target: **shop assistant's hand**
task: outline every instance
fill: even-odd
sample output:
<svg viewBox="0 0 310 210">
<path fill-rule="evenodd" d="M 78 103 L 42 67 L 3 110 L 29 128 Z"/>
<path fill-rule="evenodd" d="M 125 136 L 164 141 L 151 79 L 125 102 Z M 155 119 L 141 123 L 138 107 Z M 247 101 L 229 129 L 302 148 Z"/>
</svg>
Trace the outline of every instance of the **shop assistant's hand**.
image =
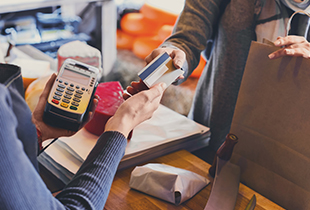
<svg viewBox="0 0 310 210">
<path fill-rule="evenodd" d="M 163 48 L 158 48 L 153 50 L 145 59 L 145 60 L 147 64 L 149 63 L 156 57 L 163 52 L 167 52 L 172 59 L 173 59 L 173 63 L 176 68 L 181 68 L 183 65 L 185 61 L 186 57 L 185 53 L 181 50 L 172 48 L 168 48 L 162 47 Z"/>
<path fill-rule="evenodd" d="M 49 93 L 56 78 L 56 74 L 52 74 L 50 78 L 46 84 L 44 89 L 41 95 L 40 96 L 39 101 L 32 115 L 32 122 L 36 125 L 37 129 L 41 132 L 42 141 L 49 139 L 56 138 L 63 136 L 70 136 L 76 133 L 76 132 L 64 129 L 53 127 L 48 125 L 43 122 L 43 114 Z M 88 120 L 83 124 L 85 125 L 92 117 L 98 103 L 98 96 L 95 96 L 92 105 L 90 113 L 89 111 Z"/>
<path fill-rule="evenodd" d="M 119 107 L 114 116 L 109 119 L 105 126 L 105 131 L 117 131 L 121 133 L 125 136 L 128 136 L 129 132 L 134 129 L 137 125 L 144 121 L 152 117 L 154 111 L 158 108 L 161 99 L 166 86 L 164 83 L 160 83 L 147 90 L 142 91 L 129 98 Z"/>
<path fill-rule="evenodd" d="M 278 37 L 276 41 L 274 43 L 275 46 L 282 47 L 282 48 L 270 54 L 269 57 L 270 59 L 274 59 L 288 55 L 288 56 L 303 57 L 309 59 L 310 57 L 310 44 L 304 37 L 300 36 L 289 35 L 291 36 L 282 37 Z"/>
<path fill-rule="evenodd" d="M 160 54 L 163 52 L 167 52 L 169 56 L 173 59 L 173 63 L 174 65 L 177 69 L 182 68 L 183 65 L 185 61 L 186 57 L 185 53 L 182 50 L 178 49 L 162 47 L 160 48 L 154 49 L 145 59 L 145 60 L 147 64 L 149 63 Z M 182 79 L 185 77 L 182 75 L 177 79 Z"/>
</svg>

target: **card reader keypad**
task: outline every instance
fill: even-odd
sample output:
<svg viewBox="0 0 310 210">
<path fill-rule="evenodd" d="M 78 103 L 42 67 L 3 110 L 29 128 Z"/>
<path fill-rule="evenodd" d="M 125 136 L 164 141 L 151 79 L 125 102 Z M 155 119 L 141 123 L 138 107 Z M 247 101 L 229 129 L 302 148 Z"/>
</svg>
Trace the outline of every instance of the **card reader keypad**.
<svg viewBox="0 0 310 210">
<path fill-rule="evenodd" d="M 86 87 L 75 86 L 74 84 L 66 82 L 67 81 L 58 80 L 60 81 L 55 81 L 59 83 L 58 84 L 52 100 L 53 103 L 57 105 L 59 105 L 64 108 L 68 108 L 72 110 L 77 110 L 82 97 L 86 89 L 84 88 Z"/>
</svg>

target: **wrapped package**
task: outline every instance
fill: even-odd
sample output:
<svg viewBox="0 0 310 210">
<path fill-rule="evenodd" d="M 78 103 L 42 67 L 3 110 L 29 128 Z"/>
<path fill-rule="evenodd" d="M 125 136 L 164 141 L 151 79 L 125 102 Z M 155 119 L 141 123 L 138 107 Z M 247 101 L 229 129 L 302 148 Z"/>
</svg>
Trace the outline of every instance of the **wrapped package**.
<svg viewBox="0 0 310 210">
<path fill-rule="evenodd" d="M 163 164 L 150 163 L 143 166 L 138 166 L 133 170 L 131 174 L 129 186 L 133 189 L 137 190 L 172 203 L 178 205 L 189 199 L 195 195 L 199 191 L 210 183 L 208 179 L 190 171 L 186 170 Z"/>
</svg>

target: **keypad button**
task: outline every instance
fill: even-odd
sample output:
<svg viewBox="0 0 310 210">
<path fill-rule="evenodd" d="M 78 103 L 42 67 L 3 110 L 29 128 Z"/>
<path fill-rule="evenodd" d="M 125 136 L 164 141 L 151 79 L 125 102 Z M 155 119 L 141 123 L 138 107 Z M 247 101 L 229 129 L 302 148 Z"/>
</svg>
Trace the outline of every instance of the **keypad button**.
<svg viewBox="0 0 310 210">
<path fill-rule="evenodd" d="M 56 95 L 54 95 L 53 98 L 57 100 L 60 100 L 62 98 Z"/>
<path fill-rule="evenodd" d="M 86 88 L 82 87 L 82 91 L 85 91 L 85 89 Z"/>
<path fill-rule="evenodd" d="M 58 87 L 63 88 L 67 87 L 66 86 L 62 84 L 58 84 Z"/>
<path fill-rule="evenodd" d="M 76 90 L 76 94 L 77 93 L 82 95 L 83 93 L 84 92 L 80 90 Z"/>
<path fill-rule="evenodd" d="M 73 95 L 77 98 L 82 98 L 82 96 L 78 94 Z"/>
<path fill-rule="evenodd" d="M 73 92 L 69 91 L 64 92 L 69 95 L 73 95 Z"/>
<path fill-rule="evenodd" d="M 56 95 L 61 96 L 64 95 L 60 92 L 56 91 L 55 94 Z"/>
<path fill-rule="evenodd" d="M 69 99 L 73 98 L 69 95 L 64 95 L 65 98 Z"/>
<path fill-rule="evenodd" d="M 70 103 L 75 106 L 79 106 L 79 103 L 75 102 Z"/>
<path fill-rule="evenodd" d="M 70 109 L 75 110 L 77 110 L 77 107 L 73 106 L 70 106 Z"/>
<path fill-rule="evenodd" d="M 74 84 L 71 83 L 70 86 L 73 87 L 74 87 Z"/>
<path fill-rule="evenodd" d="M 77 98 L 73 98 L 73 101 L 80 102 L 81 100 Z"/>
<path fill-rule="evenodd" d="M 60 104 L 58 103 L 60 102 L 54 99 L 51 101 L 56 104 Z"/>
<path fill-rule="evenodd" d="M 63 81 L 61 80 L 59 80 L 59 83 L 63 83 Z"/>
<path fill-rule="evenodd" d="M 64 89 L 62 88 L 57 87 L 56 90 L 60 92 L 64 92 Z"/>
<path fill-rule="evenodd" d="M 64 82 L 65 85 L 68 85 L 68 82 Z"/>
<path fill-rule="evenodd" d="M 74 88 L 70 87 L 67 87 L 68 90 L 73 91 L 74 91 Z"/>
<path fill-rule="evenodd" d="M 77 89 L 81 88 L 77 85 L 76 88 Z"/>
<path fill-rule="evenodd" d="M 62 102 L 60 105 L 65 108 L 67 108 L 69 105 L 66 103 Z"/>
<path fill-rule="evenodd" d="M 66 103 L 70 103 L 70 100 L 69 100 L 65 98 L 63 98 L 62 101 Z"/>
</svg>

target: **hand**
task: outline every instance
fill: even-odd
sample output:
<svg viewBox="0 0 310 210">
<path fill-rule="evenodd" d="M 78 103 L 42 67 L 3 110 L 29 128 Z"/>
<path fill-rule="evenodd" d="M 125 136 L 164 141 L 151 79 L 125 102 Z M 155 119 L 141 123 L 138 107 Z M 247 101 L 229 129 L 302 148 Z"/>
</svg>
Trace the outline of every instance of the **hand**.
<svg viewBox="0 0 310 210">
<path fill-rule="evenodd" d="M 282 48 L 268 55 L 270 59 L 274 59 L 288 55 L 288 56 L 303 57 L 309 59 L 310 57 L 310 44 L 304 37 L 300 36 L 296 36 L 290 35 L 291 36 L 282 37 L 278 37 L 276 41 L 274 43 L 275 46 L 282 47 Z"/>
<path fill-rule="evenodd" d="M 117 131 L 121 133 L 127 137 L 130 131 L 139 124 L 144 121 L 152 117 L 154 111 L 158 108 L 161 99 L 166 86 L 163 82 L 154 86 L 147 90 L 142 91 L 127 99 L 118 109 L 114 115 L 108 121 L 105 126 L 105 131 Z"/>
<path fill-rule="evenodd" d="M 178 69 L 182 68 L 183 65 L 185 61 L 186 57 L 185 52 L 179 49 L 170 48 L 166 48 L 162 47 L 163 48 L 158 48 L 152 51 L 151 54 L 146 57 L 145 60 L 147 64 L 149 63 L 160 54 L 163 52 L 167 52 L 172 59 L 173 59 L 173 63 L 176 68 Z M 181 79 L 182 79 L 185 77 L 182 75 L 176 80 Z"/>
<path fill-rule="evenodd" d="M 145 90 L 149 89 L 141 79 L 137 82 L 133 81 L 132 83 L 131 81 L 131 86 L 129 86 L 126 88 L 127 94 L 126 91 L 123 95 L 123 98 L 126 100 L 133 95 L 134 95 L 139 92 Z"/>
<path fill-rule="evenodd" d="M 48 97 L 49 93 L 56 78 L 56 74 L 52 74 L 50 78 L 46 84 L 44 89 L 41 95 L 40 96 L 39 101 L 32 115 L 32 121 L 36 126 L 37 129 L 41 132 L 42 140 L 43 141 L 48 139 L 57 138 L 63 136 L 70 136 L 76 133 L 75 131 L 72 131 L 64 129 L 53 127 L 48 125 L 43 122 L 43 114 L 44 110 Z M 91 110 L 89 113 L 87 120 L 83 125 L 84 126 L 92 117 L 98 103 L 98 96 L 95 96 L 92 105 Z"/>
</svg>

